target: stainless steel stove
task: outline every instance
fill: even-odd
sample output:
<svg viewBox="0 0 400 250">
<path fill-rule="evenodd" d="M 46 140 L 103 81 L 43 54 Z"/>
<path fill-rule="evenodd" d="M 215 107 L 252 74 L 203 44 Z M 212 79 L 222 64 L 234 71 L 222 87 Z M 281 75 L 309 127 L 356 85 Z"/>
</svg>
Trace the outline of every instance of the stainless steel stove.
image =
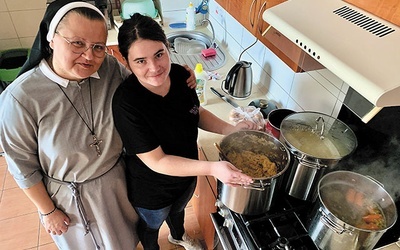
<svg viewBox="0 0 400 250">
<path fill-rule="evenodd" d="M 244 250 L 263 249 L 276 250 L 274 249 L 301 250 L 305 249 L 309 250 L 318 249 L 309 236 L 304 224 L 308 217 L 308 213 L 311 203 L 296 200 L 293 198 L 283 195 L 281 199 L 276 199 L 274 202 L 275 205 L 266 213 L 254 216 L 238 214 L 230 210 L 219 201 L 217 201 L 218 212 L 211 215 L 215 227 L 221 244 L 224 250 L 237 249 Z"/>
</svg>

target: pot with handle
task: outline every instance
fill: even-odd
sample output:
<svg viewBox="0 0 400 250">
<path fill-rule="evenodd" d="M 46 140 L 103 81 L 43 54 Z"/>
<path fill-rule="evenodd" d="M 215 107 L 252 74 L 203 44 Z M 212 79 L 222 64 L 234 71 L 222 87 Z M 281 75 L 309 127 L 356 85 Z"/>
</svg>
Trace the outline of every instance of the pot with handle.
<svg viewBox="0 0 400 250">
<path fill-rule="evenodd" d="M 272 202 L 276 192 L 280 190 L 282 183 L 284 172 L 288 169 L 290 160 L 290 154 L 286 147 L 277 139 L 265 132 L 257 131 L 244 130 L 236 132 L 224 137 L 220 144 L 220 158 L 229 161 L 230 154 L 235 153 L 240 154 L 247 151 L 267 157 L 271 162 L 275 163 L 277 170 L 275 175 L 267 177 L 257 177 L 253 178 L 254 182 L 250 185 L 246 186 L 230 186 L 218 181 L 218 192 L 219 198 L 223 204 L 231 210 L 239 214 L 254 215 L 264 213 L 270 210 Z M 242 166 L 235 166 L 242 170 Z"/>
<path fill-rule="evenodd" d="M 380 183 L 370 177 L 364 176 L 358 173 L 347 171 L 335 171 L 329 173 L 322 177 L 318 185 L 318 200 L 311 214 L 311 219 L 308 226 L 308 233 L 314 242 L 320 249 L 329 250 L 368 250 L 372 249 L 384 233 L 395 224 L 397 217 L 397 210 L 393 200 Z"/>
<path fill-rule="evenodd" d="M 293 156 L 294 160 L 289 172 L 286 189 L 287 193 L 291 196 L 302 200 L 315 201 L 317 192 L 317 186 L 319 181 L 325 173 L 328 168 L 332 169 L 340 160 L 354 151 L 357 146 L 357 138 L 351 129 L 345 124 L 339 120 L 328 115 L 317 112 L 298 112 L 287 116 L 282 122 L 280 128 L 280 132 L 281 139 L 289 149 Z"/>
</svg>

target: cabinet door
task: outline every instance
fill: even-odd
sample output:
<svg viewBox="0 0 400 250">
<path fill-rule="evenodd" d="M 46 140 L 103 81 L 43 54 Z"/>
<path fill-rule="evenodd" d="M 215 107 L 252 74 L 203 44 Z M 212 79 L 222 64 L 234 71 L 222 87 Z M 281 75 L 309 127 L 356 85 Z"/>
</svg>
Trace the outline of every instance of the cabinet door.
<svg viewBox="0 0 400 250">
<path fill-rule="evenodd" d="M 215 204 L 216 200 L 216 181 L 214 177 L 210 176 L 199 176 L 197 179 L 197 184 L 195 192 L 192 201 L 193 208 L 202 232 L 207 249 L 214 249 L 214 245 L 215 229 L 212 222 L 210 214 L 216 212 L 216 208 Z M 199 153 L 199 160 L 206 160 L 205 156 L 200 148 Z"/>
<path fill-rule="evenodd" d="M 214 192 L 212 190 L 211 185 L 216 186 L 216 182 L 214 178 L 209 176 L 199 176 L 197 180 L 197 186 L 194 195 L 192 199 L 193 208 L 202 232 L 204 240 L 208 249 L 214 249 L 214 245 L 215 229 L 213 224 L 211 218 L 210 214 L 216 212 L 216 208 L 215 204 L 216 200 Z M 216 187 L 213 188 L 216 189 Z"/>
<path fill-rule="evenodd" d="M 255 35 L 255 31 L 257 26 L 257 16 L 258 12 L 257 11 L 259 8 L 261 0 L 231 0 L 228 4 L 228 12 L 248 30 Z"/>
<path fill-rule="evenodd" d="M 377 0 L 373 1 L 357 0 L 343 0 L 346 2 L 364 10 L 369 12 L 398 26 L 400 26 L 400 0 Z"/>
<path fill-rule="evenodd" d="M 215 0 L 220 6 L 226 10 L 228 10 L 228 8 L 229 0 Z"/>
</svg>

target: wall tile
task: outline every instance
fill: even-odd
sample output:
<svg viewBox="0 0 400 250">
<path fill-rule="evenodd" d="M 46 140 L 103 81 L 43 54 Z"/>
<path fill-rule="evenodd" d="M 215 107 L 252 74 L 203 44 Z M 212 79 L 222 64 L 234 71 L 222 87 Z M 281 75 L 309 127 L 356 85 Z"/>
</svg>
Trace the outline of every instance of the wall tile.
<svg viewBox="0 0 400 250">
<path fill-rule="evenodd" d="M 17 34 L 14 27 L 11 17 L 8 12 L 0 12 L 0 24 L 1 22 L 0 29 L 0 39 L 6 39 L 17 38 Z"/>
<path fill-rule="evenodd" d="M 241 40 L 243 35 L 243 31 L 244 29 L 242 25 L 228 13 L 226 13 L 226 25 L 228 33 L 240 44 L 241 44 Z"/>
<path fill-rule="evenodd" d="M 46 7 L 46 0 L 28 0 L 30 1 L 24 0 L 5 0 L 5 2 L 7 6 L 9 11 L 31 10 L 45 9 Z"/>
<path fill-rule="evenodd" d="M 226 46 L 227 34 L 226 28 L 219 23 L 212 17 L 209 18 L 212 23 L 214 28 L 216 41 L 221 44 L 225 46 Z"/>
<path fill-rule="evenodd" d="M 37 33 L 39 26 L 41 20 L 42 20 L 44 13 L 45 10 L 31 10 L 27 11 L 23 11 L 9 12 L 11 13 L 11 17 L 12 19 L 18 34 L 18 37 L 28 37 L 35 36 Z M 26 17 L 29 17 L 28 22 Z"/>
<path fill-rule="evenodd" d="M 243 35 L 243 36 L 241 44 L 243 48 L 244 49 L 248 48 L 247 51 L 250 55 L 252 59 L 251 61 L 253 62 L 257 62 L 261 65 L 264 60 L 265 50 L 266 47 L 259 41 L 257 40 L 256 42 L 256 37 L 249 32 L 245 29 L 244 28 Z"/>
<path fill-rule="evenodd" d="M 6 4 L 5 5 L 5 0 L 0 0 L 0 12 L 4 12 L 8 10 Z"/>
<path fill-rule="evenodd" d="M 342 109 L 343 102 L 342 102 L 338 100 L 336 101 L 338 102 L 336 102 L 332 113 L 331 116 L 336 117 L 338 117 L 341 107 Z"/>
<path fill-rule="evenodd" d="M 277 103 L 278 107 L 282 108 L 287 107 L 288 102 L 289 98 L 289 93 L 284 90 L 278 83 L 271 78 L 270 79 L 270 84 L 268 90 L 268 96 Z"/>
<path fill-rule="evenodd" d="M 331 93 L 335 96 L 339 96 L 340 90 L 340 86 L 336 86 L 326 78 L 323 75 L 324 71 L 330 71 L 326 69 L 323 70 L 320 70 L 307 72 L 308 74 L 322 85 Z M 322 71 L 322 75 L 321 73 Z"/>
<path fill-rule="evenodd" d="M 221 25 L 221 26 L 226 27 L 226 12 L 219 4 L 214 1 L 210 1 L 209 4 L 209 10 L 210 18 L 216 19 L 214 20 Z"/>
<path fill-rule="evenodd" d="M 318 82 L 307 73 L 296 73 L 295 76 L 290 94 L 291 98 L 297 103 L 305 110 L 321 112 L 327 114 L 332 114 L 334 108 L 336 103 L 337 97 L 333 95 L 325 88 Z"/>
<path fill-rule="evenodd" d="M 266 51 L 264 58 L 264 64 L 271 65 L 270 67 L 266 68 L 265 69 L 270 76 L 289 94 L 291 90 L 292 86 L 293 80 L 295 73 L 282 61 L 273 53 L 268 49 L 264 50 Z"/>
<path fill-rule="evenodd" d="M 228 33 L 227 36 L 227 48 L 229 53 L 233 58 L 236 61 L 238 59 L 242 49 L 239 43 Z"/>
<path fill-rule="evenodd" d="M 290 97 L 288 103 L 285 108 L 293 110 L 297 112 L 300 112 L 305 110 L 299 105 L 291 98 Z"/>
<path fill-rule="evenodd" d="M 12 39 L 0 39 L 0 51 L 3 50 L 5 50 L 17 48 L 21 48 L 20 40 L 16 38 Z"/>
<path fill-rule="evenodd" d="M 249 61 L 252 62 L 251 69 L 252 67 L 253 83 L 256 84 L 260 84 L 262 79 L 262 75 L 266 73 L 265 72 L 262 68 L 257 62 L 258 61 Z"/>
<path fill-rule="evenodd" d="M 31 36 L 33 37 L 28 37 L 20 38 L 21 47 L 26 48 L 31 48 L 33 44 L 35 37 L 36 36 Z"/>
<path fill-rule="evenodd" d="M 322 75 L 329 81 L 333 84 L 339 89 L 341 88 L 344 83 L 343 80 L 334 74 L 329 70 L 328 69 L 324 69 L 322 70 L 318 70 L 318 72 Z"/>
<path fill-rule="evenodd" d="M 347 92 L 340 92 L 338 99 L 340 102 L 344 102 L 345 97 Z"/>
<path fill-rule="evenodd" d="M 349 85 L 348 84 L 344 82 L 341 88 L 341 90 L 343 93 L 347 93 L 348 89 L 349 89 Z"/>
</svg>

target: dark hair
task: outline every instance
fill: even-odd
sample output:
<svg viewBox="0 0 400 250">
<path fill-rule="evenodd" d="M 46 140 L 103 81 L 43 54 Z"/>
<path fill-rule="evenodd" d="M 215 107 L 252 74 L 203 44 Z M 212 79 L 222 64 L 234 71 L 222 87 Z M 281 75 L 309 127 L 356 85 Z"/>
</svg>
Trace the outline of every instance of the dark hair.
<svg viewBox="0 0 400 250">
<path fill-rule="evenodd" d="M 119 29 L 118 36 L 119 51 L 126 60 L 128 57 L 128 51 L 130 47 L 133 43 L 139 39 L 142 39 L 155 41 L 159 41 L 165 44 L 168 49 L 169 44 L 165 34 L 162 28 L 155 20 L 148 16 L 142 15 L 138 13 L 134 13 L 129 19 L 124 20 L 122 25 Z"/>
</svg>

